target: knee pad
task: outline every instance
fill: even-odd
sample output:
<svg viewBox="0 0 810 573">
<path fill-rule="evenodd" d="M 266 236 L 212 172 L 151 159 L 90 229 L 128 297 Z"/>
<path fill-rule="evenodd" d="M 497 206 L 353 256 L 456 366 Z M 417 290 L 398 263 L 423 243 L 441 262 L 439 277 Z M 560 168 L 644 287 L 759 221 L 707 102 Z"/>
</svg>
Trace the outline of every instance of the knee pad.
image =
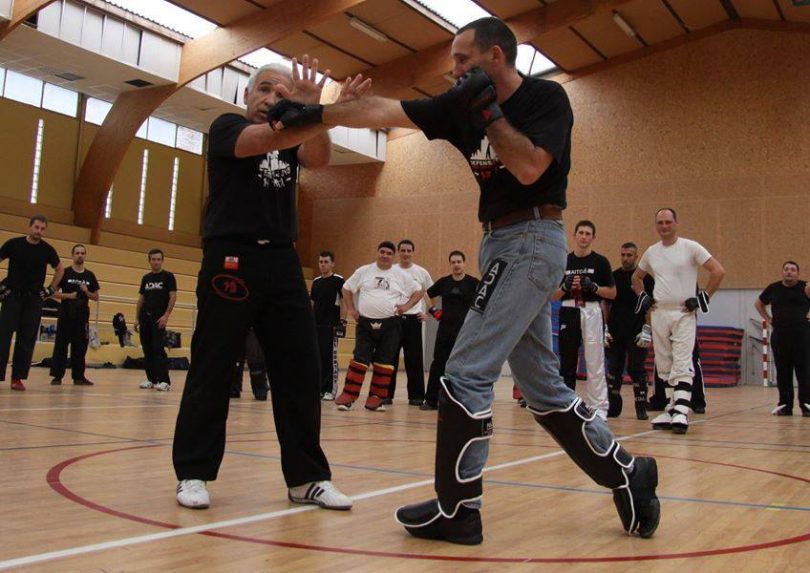
<svg viewBox="0 0 810 573">
<path fill-rule="evenodd" d="M 389 388 L 395 369 L 393 365 L 382 364 L 378 363 L 373 363 L 373 367 L 371 383 L 370 393 L 384 399 L 388 397 Z"/>
<path fill-rule="evenodd" d="M 579 397 L 565 409 L 542 412 L 529 407 L 537 422 L 546 429 L 577 465 L 599 485 L 613 489 L 628 485 L 628 472 L 633 464 L 633 456 L 612 439 L 606 450 L 602 451 L 593 443 L 588 435 L 588 425 L 593 424 L 597 415 Z"/>
<path fill-rule="evenodd" d="M 493 432 L 492 415 L 491 409 L 476 413 L 470 413 L 454 396 L 449 380 L 442 376 L 438 408 L 437 442 L 436 457 L 435 487 L 440 512 L 446 517 L 453 517 L 462 503 L 474 501 L 482 497 L 482 474 L 464 478 L 460 473 L 461 461 L 468 448 L 476 442 L 489 440 Z"/>
</svg>

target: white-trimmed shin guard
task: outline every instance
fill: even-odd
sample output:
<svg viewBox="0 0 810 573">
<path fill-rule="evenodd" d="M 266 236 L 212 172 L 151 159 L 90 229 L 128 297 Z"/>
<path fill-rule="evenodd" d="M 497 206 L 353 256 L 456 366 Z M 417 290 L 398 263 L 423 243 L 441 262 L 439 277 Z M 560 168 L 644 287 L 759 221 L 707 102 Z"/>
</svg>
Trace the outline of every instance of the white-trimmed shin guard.
<svg viewBox="0 0 810 573">
<path fill-rule="evenodd" d="M 479 500 L 482 495 L 482 473 L 467 477 L 461 476 L 461 462 L 469 447 L 476 442 L 488 441 L 493 433 L 492 410 L 488 409 L 477 413 L 472 413 L 455 397 L 449 380 L 442 376 L 438 408 L 437 442 L 435 470 L 435 490 L 437 494 L 439 512 L 446 517 L 453 518 L 462 504 Z"/>
<path fill-rule="evenodd" d="M 692 379 L 686 380 L 679 380 L 673 388 L 671 386 L 673 393 L 672 410 L 669 412 L 673 415 L 678 414 L 682 414 L 688 417 L 691 411 L 692 385 Z"/>
</svg>

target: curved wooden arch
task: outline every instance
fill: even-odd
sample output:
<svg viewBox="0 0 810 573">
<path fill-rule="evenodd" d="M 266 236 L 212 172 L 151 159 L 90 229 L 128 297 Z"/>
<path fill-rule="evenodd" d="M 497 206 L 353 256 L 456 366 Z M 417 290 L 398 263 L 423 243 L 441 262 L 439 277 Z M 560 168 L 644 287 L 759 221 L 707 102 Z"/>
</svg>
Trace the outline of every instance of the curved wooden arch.
<svg viewBox="0 0 810 573">
<path fill-rule="evenodd" d="M 308 27 L 320 24 L 366 0 L 288 0 L 258 14 L 246 16 L 227 27 L 219 28 L 184 45 L 181 54 L 179 81 L 175 84 L 121 92 L 95 137 L 82 164 L 74 192 L 73 204 L 75 224 L 91 228 L 91 242 L 98 242 L 106 194 L 130 144 L 142 123 L 169 97 L 194 79 L 235 59 Z"/>
</svg>

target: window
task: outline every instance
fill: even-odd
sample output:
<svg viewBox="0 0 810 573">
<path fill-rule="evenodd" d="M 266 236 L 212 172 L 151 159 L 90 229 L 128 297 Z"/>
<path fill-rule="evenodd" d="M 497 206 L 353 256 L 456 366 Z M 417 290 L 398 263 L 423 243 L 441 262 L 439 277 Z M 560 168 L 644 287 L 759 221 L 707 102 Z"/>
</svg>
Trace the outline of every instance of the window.
<svg viewBox="0 0 810 573">
<path fill-rule="evenodd" d="M 179 172 L 179 158 L 175 157 L 174 161 L 172 181 L 169 217 L 168 228 L 170 231 L 174 231 L 174 226 L 176 206 L 177 192 Z"/>
<path fill-rule="evenodd" d="M 147 188 L 148 166 L 149 152 L 146 148 L 143 153 L 142 168 L 142 173 L 140 189 L 137 223 L 143 225 L 146 186 Z"/>
<path fill-rule="evenodd" d="M 79 93 L 48 83 L 45 83 L 43 95 L 42 107 L 49 110 L 73 117 L 77 116 Z"/>
<path fill-rule="evenodd" d="M 0 68 L 0 96 L 3 92 L 5 81 L 6 71 L 4 68 Z"/>
<path fill-rule="evenodd" d="M 108 191 L 106 200 L 105 205 L 105 218 L 109 219 L 111 216 L 112 205 L 114 185 L 113 183 Z"/>
<path fill-rule="evenodd" d="M 32 183 L 30 197 L 30 203 L 36 204 L 38 199 L 38 191 L 40 172 L 42 150 L 44 131 L 44 119 L 39 119 L 38 123 L 33 166 Z"/>
<path fill-rule="evenodd" d="M 177 126 L 176 148 L 199 155 L 201 155 L 203 150 L 203 133 L 198 131 L 181 126 Z"/>
<path fill-rule="evenodd" d="M 147 140 L 171 147 L 175 147 L 177 126 L 173 123 L 160 119 L 154 117 L 150 117 L 147 122 Z"/>
<path fill-rule="evenodd" d="M 4 96 L 10 99 L 38 107 L 40 107 L 42 102 L 43 82 L 39 80 L 7 69 L 4 90 Z"/>
<path fill-rule="evenodd" d="M 111 103 L 91 97 L 86 101 L 85 121 L 97 125 L 101 125 L 104 121 L 112 105 Z"/>
</svg>

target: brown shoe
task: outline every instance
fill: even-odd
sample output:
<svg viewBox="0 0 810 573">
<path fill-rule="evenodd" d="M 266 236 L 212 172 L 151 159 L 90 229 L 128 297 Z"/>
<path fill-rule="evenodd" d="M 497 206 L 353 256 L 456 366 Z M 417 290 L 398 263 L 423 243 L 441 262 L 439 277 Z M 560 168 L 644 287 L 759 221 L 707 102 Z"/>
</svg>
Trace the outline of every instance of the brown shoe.
<svg viewBox="0 0 810 573">
<path fill-rule="evenodd" d="M 11 384 L 11 390 L 18 391 L 24 391 L 27 389 L 26 388 L 23 382 L 19 379 L 12 379 Z"/>
<path fill-rule="evenodd" d="M 377 411 L 385 411 L 386 409 L 383 403 L 383 399 L 378 396 L 369 393 L 365 405 L 366 410 Z"/>
</svg>

